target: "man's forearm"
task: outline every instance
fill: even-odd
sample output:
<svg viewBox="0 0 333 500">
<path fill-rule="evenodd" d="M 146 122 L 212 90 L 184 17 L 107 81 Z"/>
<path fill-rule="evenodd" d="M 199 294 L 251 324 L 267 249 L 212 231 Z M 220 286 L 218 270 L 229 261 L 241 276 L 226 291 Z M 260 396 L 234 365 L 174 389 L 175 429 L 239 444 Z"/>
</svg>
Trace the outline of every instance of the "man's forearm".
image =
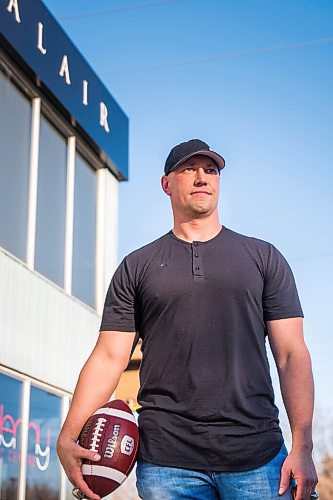
<svg viewBox="0 0 333 500">
<path fill-rule="evenodd" d="M 92 413 L 103 404 L 109 400 L 117 385 L 120 377 L 124 369 L 124 365 L 118 361 L 113 361 L 112 364 L 92 354 L 87 361 L 81 371 L 73 397 L 69 412 L 61 432 L 74 440 L 76 440 L 83 426 Z"/>
<path fill-rule="evenodd" d="M 76 440 L 83 426 L 92 413 L 103 404 L 108 401 L 110 397 L 116 388 L 122 373 L 128 364 L 135 333 L 111 332 L 101 332 L 96 345 L 93 351 L 82 369 L 78 380 L 69 412 L 60 435 L 60 439 L 65 435 L 73 440 Z"/>
<path fill-rule="evenodd" d="M 305 448 L 312 449 L 312 424 L 314 401 L 314 387 L 310 355 L 305 345 L 295 352 L 291 353 L 283 363 L 277 365 L 280 381 L 281 391 L 285 407 L 287 412 L 292 434 L 292 440 L 293 448 Z"/>
</svg>

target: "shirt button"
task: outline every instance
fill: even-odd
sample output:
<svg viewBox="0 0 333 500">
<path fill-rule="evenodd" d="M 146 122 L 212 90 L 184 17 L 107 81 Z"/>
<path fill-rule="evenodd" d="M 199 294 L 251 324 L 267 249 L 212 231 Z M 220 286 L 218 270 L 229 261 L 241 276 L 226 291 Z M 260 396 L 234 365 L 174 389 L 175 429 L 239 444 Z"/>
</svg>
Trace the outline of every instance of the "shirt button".
<svg viewBox="0 0 333 500">
<path fill-rule="evenodd" d="M 196 248 L 198 245 L 198 243 L 197 242 L 193 242 L 193 244 Z"/>
<path fill-rule="evenodd" d="M 195 255 L 194 253 L 194 257 L 197 258 L 200 256 L 196 253 Z"/>
<path fill-rule="evenodd" d="M 195 269 L 196 271 L 200 270 L 200 267 L 196 266 Z"/>
</svg>

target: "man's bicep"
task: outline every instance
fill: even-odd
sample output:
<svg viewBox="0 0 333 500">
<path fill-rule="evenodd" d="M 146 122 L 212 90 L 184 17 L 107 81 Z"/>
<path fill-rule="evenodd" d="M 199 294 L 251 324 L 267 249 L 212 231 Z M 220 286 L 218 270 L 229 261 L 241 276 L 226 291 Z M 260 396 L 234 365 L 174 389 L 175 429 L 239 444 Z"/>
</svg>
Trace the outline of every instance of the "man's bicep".
<svg viewBox="0 0 333 500">
<path fill-rule="evenodd" d="M 135 305 L 139 297 L 137 297 L 137 283 L 135 277 L 136 274 L 130 259 L 126 257 L 119 266 L 112 277 L 105 300 L 100 329 L 102 331 L 108 331 L 131 332 L 138 329 L 136 318 L 136 309 Z"/>
<path fill-rule="evenodd" d="M 93 353 L 98 356 L 106 357 L 109 361 L 118 362 L 127 364 L 130 358 L 131 353 L 133 344 L 135 339 L 136 332 L 112 331 L 100 331 L 98 339 L 95 347 Z"/>
<path fill-rule="evenodd" d="M 267 327 L 269 343 L 276 362 L 279 363 L 287 361 L 288 357 L 292 354 L 305 347 L 303 332 L 303 317 L 296 317 L 294 318 L 290 318 L 267 321 Z"/>
</svg>

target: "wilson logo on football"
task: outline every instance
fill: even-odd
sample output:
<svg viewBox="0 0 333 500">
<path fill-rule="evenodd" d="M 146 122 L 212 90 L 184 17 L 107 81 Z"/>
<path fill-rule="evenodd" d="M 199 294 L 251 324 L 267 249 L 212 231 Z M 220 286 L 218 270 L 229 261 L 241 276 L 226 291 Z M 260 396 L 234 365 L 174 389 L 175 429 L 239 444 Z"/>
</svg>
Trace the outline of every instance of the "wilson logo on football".
<svg viewBox="0 0 333 500">
<path fill-rule="evenodd" d="M 126 435 L 122 438 L 121 445 L 121 453 L 129 456 L 130 455 L 131 455 L 134 449 L 135 443 L 133 438 L 127 435 Z"/>
<path fill-rule="evenodd" d="M 107 446 L 104 455 L 105 458 L 112 458 L 114 455 L 115 450 L 117 443 L 117 439 L 119 435 L 120 429 L 121 428 L 119 424 L 114 424 L 113 429 L 112 436 L 108 439 L 107 444 Z"/>
</svg>

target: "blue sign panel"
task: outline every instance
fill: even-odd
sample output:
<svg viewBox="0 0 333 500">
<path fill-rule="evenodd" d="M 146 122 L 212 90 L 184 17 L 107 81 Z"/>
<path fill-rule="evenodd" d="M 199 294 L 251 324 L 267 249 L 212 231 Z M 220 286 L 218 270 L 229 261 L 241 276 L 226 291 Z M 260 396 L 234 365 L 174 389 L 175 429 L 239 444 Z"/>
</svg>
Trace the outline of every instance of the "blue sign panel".
<svg viewBox="0 0 333 500">
<path fill-rule="evenodd" d="M 107 163 L 120 181 L 128 178 L 128 118 L 106 88 L 52 15 L 40 0 L 1 0 L 0 9 L 0 30 L 1 40 L 5 40 L 23 60 L 83 130 L 88 134 L 102 159 Z"/>
</svg>

